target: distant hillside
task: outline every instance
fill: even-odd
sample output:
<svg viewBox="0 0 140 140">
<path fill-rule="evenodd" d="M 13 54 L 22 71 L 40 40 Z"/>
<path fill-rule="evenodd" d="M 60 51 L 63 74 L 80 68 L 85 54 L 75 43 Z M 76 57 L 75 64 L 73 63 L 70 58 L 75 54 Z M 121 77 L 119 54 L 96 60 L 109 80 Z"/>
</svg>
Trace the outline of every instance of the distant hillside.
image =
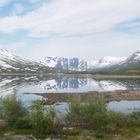
<svg viewBox="0 0 140 140">
<path fill-rule="evenodd" d="M 20 57 L 13 54 L 12 54 L 6 50 L 2 49 L 0 49 L 0 73 L 38 73 L 43 72 L 52 71 L 52 69 L 41 64 L 36 62 L 20 58 Z"/>
<path fill-rule="evenodd" d="M 131 56 L 124 60 L 118 63 L 111 65 L 107 65 L 109 66 L 103 67 L 93 68 L 89 70 L 90 72 L 97 73 L 106 73 L 111 74 L 109 73 L 113 74 L 111 73 L 126 74 L 140 74 L 140 52 L 138 51 L 134 53 Z"/>
<path fill-rule="evenodd" d="M 78 58 L 72 58 L 54 57 L 46 57 L 42 59 L 40 63 L 29 60 L 23 59 L 16 55 L 12 54 L 6 50 L 2 49 L 0 49 L 0 73 L 15 73 L 13 74 L 20 73 L 25 73 L 23 74 L 32 73 L 38 74 L 57 73 L 62 73 L 66 74 L 70 73 L 70 74 L 74 73 L 79 74 L 85 74 L 89 73 L 96 74 L 96 73 L 103 74 L 135 74 L 140 75 L 140 52 L 138 51 L 134 53 L 129 57 L 128 58 L 122 57 L 105 57 L 101 59 L 98 61 L 92 61 L 88 62 Z"/>
</svg>

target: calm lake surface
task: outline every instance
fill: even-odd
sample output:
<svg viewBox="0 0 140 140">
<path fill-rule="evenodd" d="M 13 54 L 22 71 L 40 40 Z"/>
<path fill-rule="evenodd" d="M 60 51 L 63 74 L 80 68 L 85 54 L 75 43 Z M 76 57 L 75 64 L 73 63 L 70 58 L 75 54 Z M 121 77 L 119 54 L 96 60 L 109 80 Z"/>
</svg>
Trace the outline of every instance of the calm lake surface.
<svg viewBox="0 0 140 140">
<path fill-rule="evenodd" d="M 140 80 L 99 80 L 99 81 L 89 78 L 70 77 L 62 76 L 45 76 L 39 77 L 35 76 L 29 77 L 9 76 L 5 76 L 7 77 L 0 77 L 0 97 L 6 96 L 8 95 L 15 94 L 18 99 L 22 100 L 23 103 L 27 105 L 31 103 L 34 100 L 38 99 L 42 99 L 42 96 L 36 95 L 33 93 L 42 93 L 40 94 L 49 93 L 69 93 L 73 92 L 74 93 L 78 92 L 99 91 L 112 91 L 117 90 L 136 89 L 140 89 Z M 108 103 L 108 109 L 111 110 L 119 111 L 128 113 L 133 111 L 136 110 L 140 109 L 140 101 L 113 101 Z M 56 108 L 61 111 L 64 111 L 66 107 L 66 103 L 61 103 L 56 105 Z"/>
</svg>

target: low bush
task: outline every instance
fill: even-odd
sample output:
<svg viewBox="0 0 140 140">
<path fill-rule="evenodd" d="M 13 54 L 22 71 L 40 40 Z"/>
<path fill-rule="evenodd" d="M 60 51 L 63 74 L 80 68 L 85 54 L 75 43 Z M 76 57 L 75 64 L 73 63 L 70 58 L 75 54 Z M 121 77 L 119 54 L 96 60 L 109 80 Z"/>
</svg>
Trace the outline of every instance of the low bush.
<svg viewBox="0 0 140 140">
<path fill-rule="evenodd" d="M 17 118 L 17 120 L 15 122 L 13 127 L 17 129 L 31 129 L 33 124 L 32 123 L 31 119 L 28 117 L 23 117 L 21 118 Z"/>
<path fill-rule="evenodd" d="M 45 109 L 43 105 L 42 105 L 38 102 L 33 102 L 32 106 L 31 107 L 31 113 L 30 115 L 32 116 L 30 116 L 32 120 L 33 128 L 33 129 L 35 133 L 36 137 L 41 138 L 45 138 L 47 134 L 48 135 L 53 134 L 53 130 L 54 122 L 55 112 L 53 108 L 48 109 L 46 113 L 45 110 Z"/>
<path fill-rule="evenodd" d="M 106 106 L 106 102 L 102 99 L 94 98 L 81 103 L 79 99 L 74 99 L 69 102 L 69 107 L 67 111 L 66 118 L 62 119 L 57 119 L 55 110 L 51 107 L 47 109 L 37 101 L 33 102 L 30 108 L 26 108 L 22 105 L 21 101 L 17 100 L 15 96 L 8 96 L 10 97 L 0 99 L 0 118 L 9 123 L 10 128 L 14 128 L 11 130 L 20 130 L 17 132 L 23 132 L 29 130 L 28 132 L 30 132 L 39 139 L 43 139 L 47 137 L 48 134 L 50 136 L 58 134 L 61 135 L 61 134 L 66 135 L 76 135 L 80 134 L 83 136 L 91 136 L 95 137 L 102 138 L 107 134 L 111 135 L 120 134 L 121 134 L 125 135 L 121 132 L 123 130 L 129 137 L 131 131 L 130 131 L 132 127 L 133 129 L 133 133 L 135 134 L 139 134 L 140 130 L 140 111 L 131 113 L 132 114 L 127 115 L 123 114 L 124 113 L 108 111 Z M 65 129 L 64 131 L 63 127 L 65 125 Z M 64 124 L 62 122 L 64 121 Z"/>
<path fill-rule="evenodd" d="M 11 127 L 15 127 L 17 126 L 19 121 L 17 120 L 20 118 L 22 118 L 28 115 L 28 111 L 27 110 L 22 104 L 20 100 L 17 100 L 15 96 L 9 96 L 5 98 L 1 98 L 0 101 L 0 117 L 3 119 L 7 120 L 9 124 Z"/>
<path fill-rule="evenodd" d="M 132 126 L 132 125 L 135 126 L 140 126 L 140 111 L 137 111 L 133 112 L 130 114 L 128 116 L 129 125 Z"/>
<path fill-rule="evenodd" d="M 118 112 L 108 111 L 108 118 L 107 133 L 119 134 L 118 133 L 122 130 L 120 129 L 124 127 L 128 124 L 128 120 L 127 115 L 123 114 L 124 113 Z"/>
<path fill-rule="evenodd" d="M 95 129 L 102 130 L 106 129 L 106 126 L 108 122 L 107 114 L 106 103 L 101 99 L 93 98 L 88 100 L 83 103 L 79 102 L 81 101 L 77 99 L 75 100 L 73 100 L 69 103 L 69 107 L 68 111 L 67 116 L 66 116 L 68 120 L 71 124 L 80 125 L 80 127 L 85 127 L 93 129 L 93 128 Z"/>
</svg>

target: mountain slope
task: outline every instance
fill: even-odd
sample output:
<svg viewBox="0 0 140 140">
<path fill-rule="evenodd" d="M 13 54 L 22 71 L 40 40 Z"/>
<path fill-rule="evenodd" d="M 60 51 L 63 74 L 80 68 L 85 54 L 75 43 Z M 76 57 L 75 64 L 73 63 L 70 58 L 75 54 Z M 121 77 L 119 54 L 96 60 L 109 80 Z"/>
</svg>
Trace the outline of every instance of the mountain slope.
<svg viewBox="0 0 140 140">
<path fill-rule="evenodd" d="M 10 53 L 6 50 L 2 49 L 0 49 L 0 72 L 35 72 L 43 70 L 50 70 L 47 67 L 39 63 L 33 61 L 22 59 L 19 57 L 15 55 Z"/>
<path fill-rule="evenodd" d="M 3 49 L 0 49 L 0 73 L 22 73 L 20 72 L 27 73 L 36 73 L 57 72 L 61 72 L 64 70 L 65 72 L 74 71 L 87 71 L 100 72 L 104 71 L 111 72 L 122 71 L 126 73 L 126 71 L 129 73 L 140 73 L 140 51 L 138 51 L 134 53 L 129 57 L 128 58 L 122 57 L 105 57 L 101 59 L 98 61 L 93 61 L 89 62 L 82 60 L 78 58 L 72 58 L 54 57 L 48 57 L 41 59 L 41 61 L 40 63 L 24 59 L 23 59 L 18 56 L 14 55 Z"/>
<path fill-rule="evenodd" d="M 89 67 L 89 68 L 93 68 L 93 69 L 97 68 L 101 68 L 108 67 L 118 64 L 125 61 L 127 59 L 124 57 L 117 57 L 108 56 L 104 57 L 98 61 L 91 61 Z"/>
<path fill-rule="evenodd" d="M 131 56 L 126 59 L 126 61 L 125 61 L 119 65 L 122 67 L 129 68 L 135 68 L 140 67 L 140 51 L 136 51 L 138 52 L 133 53 Z"/>
<path fill-rule="evenodd" d="M 71 59 L 60 57 L 46 57 L 42 59 L 41 59 L 40 63 L 48 67 L 57 69 L 64 70 L 83 71 L 95 71 L 93 72 L 102 71 L 114 71 L 118 70 L 123 69 L 135 68 L 140 67 L 140 52 L 138 51 L 134 53 L 129 57 L 128 58 L 124 57 L 116 57 L 108 56 L 104 57 L 101 59 L 97 61 L 85 61 L 78 58 L 69 58 Z"/>
<path fill-rule="evenodd" d="M 135 74 L 139 75 L 140 73 L 140 51 L 136 51 L 138 52 L 133 53 L 131 56 L 124 60 L 118 63 L 111 65 L 106 66 L 108 67 L 100 67 L 99 69 L 99 67 L 96 69 L 92 69 L 91 71 L 97 72 L 101 72 L 101 73 L 105 72 L 105 73 L 107 72 L 109 74 Z"/>
<path fill-rule="evenodd" d="M 46 57 L 42 59 L 41 59 L 40 63 L 48 67 L 49 67 L 62 70 L 66 70 L 79 71 L 86 71 L 87 69 L 87 62 L 78 58 L 70 58 L 70 59 L 62 57 Z"/>
</svg>

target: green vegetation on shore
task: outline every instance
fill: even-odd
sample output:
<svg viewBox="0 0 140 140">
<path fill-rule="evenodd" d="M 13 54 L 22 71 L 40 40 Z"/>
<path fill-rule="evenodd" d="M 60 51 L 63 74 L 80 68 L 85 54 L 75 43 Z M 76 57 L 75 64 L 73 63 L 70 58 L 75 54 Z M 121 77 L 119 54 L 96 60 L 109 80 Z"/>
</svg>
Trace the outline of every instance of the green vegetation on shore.
<svg viewBox="0 0 140 140">
<path fill-rule="evenodd" d="M 102 69 L 104 70 L 91 71 L 92 74 L 96 74 L 107 75 L 140 75 L 140 67 L 136 67 L 138 68 L 124 68 L 120 69 L 116 68 L 112 69 L 104 69 L 106 70 Z"/>
<path fill-rule="evenodd" d="M 81 138 L 86 140 L 88 137 L 94 138 L 110 140 L 115 136 L 118 136 L 127 140 L 133 139 L 135 137 L 140 134 L 140 112 L 134 112 L 129 115 L 118 112 L 107 111 L 106 102 L 102 99 L 95 98 L 87 100 L 81 103 L 79 99 L 74 99 L 69 102 L 69 106 L 66 114 L 61 120 L 58 116 L 55 110 L 51 107 L 47 109 L 37 101 L 33 102 L 31 106 L 27 108 L 18 100 L 16 100 L 15 96 L 9 96 L 11 97 L 4 98 L 0 100 L 0 119 L 6 121 L 8 125 L 4 129 L 0 127 L 0 136 L 2 137 L 4 133 L 8 131 L 12 131 L 16 134 L 32 135 L 37 138 L 44 139 L 47 137 L 58 137 L 63 140 L 63 139 L 68 140 L 80 139 Z"/>
</svg>

